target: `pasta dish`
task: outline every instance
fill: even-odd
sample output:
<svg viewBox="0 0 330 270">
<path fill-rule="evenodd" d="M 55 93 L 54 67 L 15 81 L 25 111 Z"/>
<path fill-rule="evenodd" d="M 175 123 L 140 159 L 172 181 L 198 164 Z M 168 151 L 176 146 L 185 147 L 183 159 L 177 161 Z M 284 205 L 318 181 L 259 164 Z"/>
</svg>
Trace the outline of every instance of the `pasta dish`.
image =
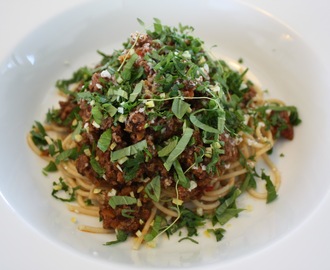
<svg viewBox="0 0 330 270">
<path fill-rule="evenodd" d="M 44 174 L 58 171 L 61 177 L 53 182 L 52 196 L 67 203 L 69 211 L 98 217 L 103 224 L 99 227 L 80 225 L 79 230 L 97 233 L 115 233 L 116 240 L 104 243 L 109 245 L 124 241 L 131 236 L 135 238 L 133 248 L 137 249 L 144 242 L 153 246 L 162 233 L 169 236 L 180 231 L 186 231 L 181 240 L 187 239 L 194 241 L 193 236 L 198 235 L 198 229 L 208 221 L 213 225 L 207 230 L 215 236 L 217 241 L 221 240 L 225 232 L 223 225 L 243 211 L 235 202 L 239 195 L 246 192 L 269 203 L 276 199 L 280 183 L 280 174 L 268 155 L 279 138 L 293 140 L 295 127 L 300 121 L 296 107 L 287 105 L 276 99 L 265 99 L 262 91 L 246 78 L 247 70 L 234 70 L 225 61 L 216 59 L 204 48 L 204 41 L 192 35 L 193 28 L 188 26 L 168 27 L 155 18 L 152 29 L 145 28 L 145 33 L 133 33 L 123 47 L 109 55 L 99 51 L 102 59 L 96 67 L 82 67 L 73 74 L 72 78 L 57 81 L 56 86 L 63 97 L 56 108 L 50 108 L 43 123 L 36 121 L 28 135 L 28 143 L 33 151 L 48 162 L 43 169 Z M 258 171 L 255 164 L 262 158 L 269 167 Z M 256 186 L 262 185 L 263 191 Z"/>
</svg>

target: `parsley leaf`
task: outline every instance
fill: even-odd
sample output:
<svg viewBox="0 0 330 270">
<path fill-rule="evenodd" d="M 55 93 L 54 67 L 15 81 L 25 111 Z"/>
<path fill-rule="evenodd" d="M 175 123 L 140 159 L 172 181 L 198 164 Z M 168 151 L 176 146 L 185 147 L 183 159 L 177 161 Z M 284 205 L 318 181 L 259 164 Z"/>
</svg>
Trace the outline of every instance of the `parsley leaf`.
<svg viewBox="0 0 330 270">
<path fill-rule="evenodd" d="M 111 136 L 112 134 L 111 129 L 108 129 L 102 133 L 97 143 L 97 147 L 103 152 L 105 152 L 109 148 L 111 141 Z"/>
<path fill-rule="evenodd" d="M 78 155 L 78 151 L 76 147 L 74 148 L 68 149 L 63 151 L 58 155 L 57 155 L 55 159 L 55 163 L 58 164 L 63 161 L 65 161 L 69 159 L 75 160 L 76 159 Z"/>
<path fill-rule="evenodd" d="M 135 217 L 133 215 L 129 215 L 129 213 L 133 213 L 136 211 L 132 209 L 122 209 L 121 213 L 123 217 L 129 218 L 131 219 Z"/>
<path fill-rule="evenodd" d="M 146 192 L 149 198 L 156 202 L 157 202 L 160 200 L 161 188 L 160 180 L 160 176 L 159 175 L 155 177 L 146 185 L 145 189 L 145 193 Z"/>
<path fill-rule="evenodd" d="M 161 157 L 167 156 L 173 151 L 176 146 L 178 142 L 178 138 L 179 137 L 175 136 L 169 140 L 167 145 L 158 151 L 158 156 Z"/>
<path fill-rule="evenodd" d="M 277 194 L 276 189 L 269 176 L 262 170 L 261 179 L 265 180 L 266 182 L 267 197 L 267 201 L 265 202 L 269 203 L 273 201 L 277 198 L 278 195 Z"/>
<path fill-rule="evenodd" d="M 128 159 L 124 164 L 124 170 L 123 168 L 124 173 L 124 177 L 125 181 L 129 181 L 135 178 L 140 168 L 140 165 L 145 162 L 145 157 L 143 152 L 141 151 L 140 151 L 133 157 Z"/>
<path fill-rule="evenodd" d="M 226 231 L 226 230 L 222 228 L 219 228 L 215 229 L 209 229 L 206 231 L 211 232 L 215 235 L 216 239 L 217 242 L 221 241 L 224 236 L 224 234 Z"/>
<path fill-rule="evenodd" d="M 193 133 L 193 129 L 189 128 L 185 128 L 183 131 L 183 135 L 176 146 L 170 154 L 166 160 L 164 164 L 164 167 L 169 171 L 173 163 L 177 158 L 185 149 L 188 144 Z"/>
<path fill-rule="evenodd" d="M 99 106 L 97 105 L 95 106 L 93 106 L 91 111 L 93 118 L 96 123 L 100 125 L 101 124 L 103 119 L 103 115 Z"/>
<path fill-rule="evenodd" d="M 60 177 L 58 183 L 54 182 L 53 183 L 53 189 L 51 195 L 55 198 L 64 202 L 70 202 L 75 201 L 75 191 L 81 187 L 78 186 L 74 188 L 69 187 L 64 181 L 62 177 Z M 56 195 L 59 193 L 63 193 L 63 195 L 62 196 Z"/>
<path fill-rule="evenodd" d="M 189 109 L 190 108 L 190 104 L 184 101 L 180 98 L 176 98 L 173 100 L 172 107 L 172 111 L 174 114 L 178 119 L 182 119 L 182 118 Z"/>
<path fill-rule="evenodd" d="M 100 163 L 98 162 L 94 156 L 91 156 L 90 159 L 90 163 L 93 169 L 99 176 L 103 176 L 104 172 L 105 174 L 105 169 L 101 167 Z"/>
<path fill-rule="evenodd" d="M 198 235 L 198 228 L 204 226 L 205 224 L 205 217 L 197 215 L 197 214 L 187 208 L 181 206 L 180 211 L 180 218 L 177 223 L 173 225 L 170 231 L 172 233 L 173 233 L 182 228 L 187 228 L 187 236 L 189 237 Z"/>
<path fill-rule="evenodd" d="M 185 188 L 189 188 L 190 187 L 190 183 L 189 179 L 185 176 L 182 168 L 180 163 L 177 159 L 173 162 L 173 166 L 176 172 L 175 176 L 175 180 L 178 181 L 179 184 Z"/>
<path fill-rule="evenodd" d="M 225 119 L 223 113 L 219 114 L 215 119 L 217 120 L 216 124 L 216 128 L 204 122 L 205 118 L 205 114 L 209 120 L 209 113 L 214 111 L 215 110 L 205 109 L 201 109 L 190 114 L 189 118 L 192 123 L 193 124 L 197 127 L 205 131 L 212 133 L 220 134 L 223 132 L 224 128 Z M 204 113 L 204 116 L 203 114 L 197 115 L 200 113 Z"/>
<path fill-rule="evenodd" d="M 47 141 L 45 140 L 45 136 L 47 136 L 47 134 L 43 126 L 40 122 L 36 121 L 35 122 L 36 131 L 35 129 L 32 129 L 30 132 L 33 143 L 40 148 L 47 145 Z"/>
<path fill-rule="evenodd" d="M 133 197 L 127 196 L 112 196 L 109 200 L 109 205 L 114 209 L 119 205 L 132 205 L 137 203 L 137 199 Z"/>
<path fill-rule="evenodd" d="M 139 94 L 141 93 L 143 85 L 143 81 L 140 81 L 140 82 L 136 84 L 134 89 L 132 93 L 130 94 L 129 98 L 129 102 L 134 102 Z"/>
<path fill-rule="evenodd" d="M 118 243 L 125 242 L 127 239 L 129 235 L 129 234 L 122 230 L 118 230 L 116 234 L 116 236 L 117 240 L 113 241 L 106 242 L 104 245 L 109 246 L 109 245 L 113 245 Z"/>
<path fill-rule="evenodd" d="M 57 167 L 58 166 L 54 163 L 56 162 L 50 161 L 47 166 L 43 168 L 43 172 L 45 175 L 49 172 L 54 172 L 58 170 Z"/>
<path fill-rule="evenodd" d="M 151 226 L 151 231 L 150 231 L 144 236 L 144 240 L 147 242 L 149 242 L 153 240 L 159 233 L 161 228 L 161 224 L 163 219 L 161 216 L 157 215 L 156 216 L 154 220 L 152 228 Z"/>
<path fill-rule="evenodd" d="M 236 188 L 230 193 L 229 198 L 225 199 L 217 208 L 215 212 L 214 221 L 216 221 L 220 224 L 223 225 L 229 221 L 232 217 L 237 217 L 237 216 L 240 212 L 244 210 L 245 209 L 237 209 L 236 205 L 236 201 L 237 197 L 241 194 L 240 190 Z"/>
<path fill-rule="evenodd" d="M 137 151 L 141 151 L 147 148 L 147 144 L 146 140 L 142 140 L 142 141 L 124 148 L 111 152 L 111 161 L 115 161 L 120 159 L 124 157 L 130 156 L 135 154 L 139 152 Z"/>
</svg>

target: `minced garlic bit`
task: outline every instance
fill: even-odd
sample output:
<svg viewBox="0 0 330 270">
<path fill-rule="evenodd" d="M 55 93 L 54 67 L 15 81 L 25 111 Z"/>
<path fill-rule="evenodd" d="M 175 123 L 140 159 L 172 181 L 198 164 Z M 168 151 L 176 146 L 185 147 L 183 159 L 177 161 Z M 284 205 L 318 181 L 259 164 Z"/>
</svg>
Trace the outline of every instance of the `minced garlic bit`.
<svg viewBox="0 0 330 270">
<path fill-rule="evenodd" d="M 111 78 L 111 75 L 108 70 L 103 70 L 100 75 L 101 75 L 102 78 Z"/>
<path fill-rule="evenodd" d="M 116 195 L 117 194 L 117 190 L 113 188 L 108 192 L 107 196 L 108 194 L 108 197 L 111 197 Z"/>
<path fill-rule="evenodd" d="M 140 199 L 137 199 L 137 206 L 140 207 L 142 206 L 142 203 Z"/>
<path fill-rule="evenodd" d="M 120 165 L 118 163 L 116 166 L 118 170 L 120 170 L 122 173 L 123 171 Z"/>
<path fill-rule="evenodd" d="M 172 201 L 173 204 L 179 205 L 179 206 L 183 204 L 183 201 L 177 198 L 173 198 Z"/>
<path fill-rule="evenodd" d="M 57 185 L 53 185 L 52 189 L 53 187 L 53 190 L 59 191 L 60 189 L 61 191 L 63 187 L 61 186 L 63 185 L 58 184 Z"/>
<path fill-rule="evenodd" d="M 48 136 L 45 136 L 44 138 L 46 141 L 48 145 L 54 144 L 53 143 L 52 139 Z"/>
<path fill-rule="evenodd" d="M 203 208 L 199 207 L 197 207 L 196 211 L 197 215 L 202 216 L 203 216 L 204 213 Z"/>
<path fill-rule="evenodd" d="M 90 149 L 87 148 L 83 150 L 84 154 L 87 156 L 91 156 L 91 152 Z"/>
<path fill-rule="evenodd" d="M 145 103 L 145 104 L 147 108 L 151 108 L 155 107 L 155 104 L 153 100 L 150 100 Z"/>
<path fill-rule="evenodd" d="M 139 230 L 135 233 L 137 237 L 141 237 L 142 236 L 142 232 Z"/>
<path fill-rule="evenodd" d="M 82 135 L 78 134 L 77 133 L 74 137 L 74 139 L 76 142 L 80 142 L 83 138 Z"/>
<path fill-rule="evenodd" d="M 151 248 L 155 248 L 157 245 L 157 243 L 155 239 L 151 241 L 149 241 L 147 242 L 147 246 Z"/>
<path fill-rule="evenodd" d="M 95 128 L 99 129 L 100 127 L 100 125 L 94 121 L 93 120 L 92 124 Z"/>
<path fill-rule="evenodd" d="M 209 231 L 210 230 L 205 230 L 204 233 L 205 236 L 209 238 L 211 237 L 211 235 Z"/>
</svg>

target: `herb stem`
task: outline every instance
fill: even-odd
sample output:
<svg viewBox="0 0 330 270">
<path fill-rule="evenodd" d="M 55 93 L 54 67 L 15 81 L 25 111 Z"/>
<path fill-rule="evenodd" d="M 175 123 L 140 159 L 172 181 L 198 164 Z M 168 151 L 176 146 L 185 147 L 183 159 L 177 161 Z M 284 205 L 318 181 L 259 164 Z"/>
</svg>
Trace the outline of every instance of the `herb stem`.
<svg viewBox="0 0 330 270">
<path fill-rule="evenodd" d="M 135 47 L 140 36 L 140 33 L 138 33 L 136 37 L 136 39 L 133 44 L 131 48 L 129 49 L 125 55 L 125 56 L 121 64 L 117 70 L 117 72 L 119 72 L 125 63 L 127 59 L 129 54 L 130 54 L 130 50 L 134 49 L 134 47 Z"/>
</svg>

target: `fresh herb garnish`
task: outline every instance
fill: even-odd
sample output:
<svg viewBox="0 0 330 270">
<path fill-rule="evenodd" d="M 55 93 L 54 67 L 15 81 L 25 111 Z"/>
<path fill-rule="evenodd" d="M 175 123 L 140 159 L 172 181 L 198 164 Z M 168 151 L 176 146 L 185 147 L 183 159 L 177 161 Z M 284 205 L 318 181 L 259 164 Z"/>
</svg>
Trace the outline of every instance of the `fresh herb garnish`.
<svg viewBox="0 0 330 270">
<path fill-rule="evenodd" d="M 78 186 L 74 188 L 69 187 L 65 182 L 61 176 L 59 179 L 59 182 L 53 182 L 53 189 L 51 195 L 55 198 L 64 202 L 72 202 L 76 200 L 75 193 L 76 190 L 80 188 L 79 186 Z"/>
<path fill-rule="evenodd" d="M 178 241 L 188 240 L 199 243 L 191 237 L 198 235 L 198 230 L 209 219 L 214 225 L 223 225 L 245 209 L 237 207 L 237 199 L 243 191 L 257 188 L 257 178 L 265 181 L 268 204 L 277 198 L 276 187 L 263 169 L 260 175 L 256 172 L 254 158 L 262 152 L 250 146 L 245 137 L 251 138 L 251 144 L 265 145 L 269 155 L 272 150 L 267 148 L 267 138 L 270 133 L 276 140 L 279 136 L 292 138 L 292 127 L 301 123 L 296 107 L 264 102 L 252 82 L 246 79 L 248 68 L 242 72 L 234 70 L 223 60 L 214 60 L 204 48 L 203 41 L 191 35 L 192 27 L 181 25 L 177 28 L 163 25 L 159 19 L 154 19 L 153 29 L 146 29 L 146 34 L 134 33 L 123 45 L 123 49 L 115 51 L 110 55 L 98 51 L 102 59 L 95 68 L 83 67 L 76 71 L 71 78 L 57 81 L 56 86 L 69 98 L 60 104 L 60 108 L 48 110 L 45 121 L 50 125 L 49 134 L 59 131 L 59 137 L 52 138 L 47 134 L 48 128 L 36 121 L 30 133 L 31 140 L 40 150 L 41 155 L 49 157 L 51 161 L 43 169 L 44 174 L 55 171 L 63 165 L 75 164 L 78 172 L 90 179 L 94 186 L 102 186 L 100 196 L 105 196 L 105 207 L 140 230 L 146 219 L 139 214 L 152 204 L 170 208 L 172 219 L 157 214 L 148 233 L 144 235 L 144 240 L 150 242 L 165 232 L 169 235 L 186 227 L 188 234 Z M 209 190 L 221 188 L 230 183 L 229 179 L 217 180 L 230 173 L 233 164 L 244 174 L 236 177 L 233 187 L 219 199 L 217 197 L 204 199 Z M 58 183 L 54 182 L 52 196 L 64 201 L 75 201 L 75 191 L 61 177 Z M 116 229 L 117 239 L 104 245 L 110 245 L 125 241 L 131 232 Z M 225 231 L 222 227 L 207 230 L 215 235 L 217 242 L 222 239 Z M 192 201 L 197 206 L 194 212 L 186 202 L 200 198 L 201 202 Z M 221 204 L 210 213 L 204 209 L 217 203 Z M 245 144 L 247 149 L 240 150 L 240 143 Z M 86 205 L 93 202 L 84 198 Z M 138 20 L 143 27 L 143 21 Z"/>
<path fill-rule="evenodd" d="M 129 235 L 128 233 L 122 230 L 118 230 L 116 234 L 116 240 L 107 242 L 103 245 L 107 245 L 106 246 L 117 244 L 123 242 L 125 242 L 127 239 Z"/>
<path fill-rule="evenodd" d="M 130 146 L 124 148 L 111 152 L 111 161 L 116 161 L 124 157 L 130 156 L 136 154 L 140 151 L 141 151 L 148 147 L 147 146 L 146 140 L 143 140 L 139 142 Z"/>
<path fill-rule="evenodd" d="M 245 209 L 238 209 L 236 206 L 236 201 L 237 197 L 242 193 L 239 189 L 234 189 L 231 193 L 229 198 L 223 200 L 221 204 L 217 208 L 215 211 L 214 222 L 217 222 L 222 225 L 226 224 L 231 218 L 236 217 L 237 217 L 240 212 L 244 210 Z"/>
<path fill-rule="evenodd" d="M 217 242 L 221 241 L 224 236 L 224 234 L 226 231 L 226 230 L 222 228 L 218 228 L 216 229 L 207 229 L 207 231 L 213 233 L 215 235 L 216 239 Z"/>
<path fill-rule="evenodd" d="M 114 210 L 117 206 L 122 205 L 133 205 L 137 203 L 137 199 L 133 197 L 127 196 L 112 196 L 109 200 L 109 204 Z"/>
<path fill-rule="evenodd" d="M 100 176 L 104 176 L 103 175 L 105 172 L 105 170 L 96 159 L 94 156 L 91 156 L 90 158 L 90 162 L 91 166 L 96 173 Z"/>
<path fill-rule="evenodd" d="M 199 242 L 192 238 L 188 236 L 186 237 L 184 237 L 178 240 L 178 242 L 181 242 L 185 240 L 188 240 L 196 244 L 199 244 Z"/>
<path fill-rule="evenodd" d="M 265 173 L 263 169 L 260 177 L 261 177 L 262 181 L 263 180 L 267 181 L 266 182 L 267 197 L 267 201 L 265 202 L 269 203 L 273 201 L 277 198 L 278 195 L 277 194 L 276 189 L 270 178 L 270 176 Z"/>
<path fill-rule="evenodd" d="M 183 134 L 181 138 L 173 150 L 169 155 L 166 160 L 164 164 L 164 167 L 169 171 L 173 163 L 177 158 L 185 149 L 185 148 L 188 144 L 193 133 L 193 129 L 189 128 L 186 128 L 183 130 Z"/>
<path fill-rule="evenodd" d="M 144 236 L 144 240 L 148 242 L 152 241 L 154 239 L 158 236 L 160 232 L 163 219 L 161 216 L 157 215 L 156 216 L 152 226 L 150 232 L 149 232 Z"/>
<path fill-rule="evenodd" d="M 46 165 L 43 169 L 43 173 L 46 175 L 48 175 L 46 174 L 50 172 L 54 172 L 58 171 L 57 165 L 54 163 L 56 162 L 50 161 L 47 166 Z"/>
<path fill-rule="evenodd" d="M 69 159 L 74 160 L 76 159 L 78 155 L 78 151 L 77 148 L 72 148 L 65 150 L 60 153 L 56 156 L 55 163 L 58 164 L 61 162 L 69 160 Z"/>
<path fill-rule="evenodd" d="M 103 152 L 105 152 L 109 148 L 111 141 L 111 129 L 108 129 L 102 133 L 97 143 L 97 147 Z"/>
<path fill-rule="evenodd" d="M 158 202 L 160 199 L 161 191 L 160 176 L 156 176 L 147 184 L 145 188 L 145 192 L 146 192 L 149 198 L 156 202 Z"/>
</svg>

